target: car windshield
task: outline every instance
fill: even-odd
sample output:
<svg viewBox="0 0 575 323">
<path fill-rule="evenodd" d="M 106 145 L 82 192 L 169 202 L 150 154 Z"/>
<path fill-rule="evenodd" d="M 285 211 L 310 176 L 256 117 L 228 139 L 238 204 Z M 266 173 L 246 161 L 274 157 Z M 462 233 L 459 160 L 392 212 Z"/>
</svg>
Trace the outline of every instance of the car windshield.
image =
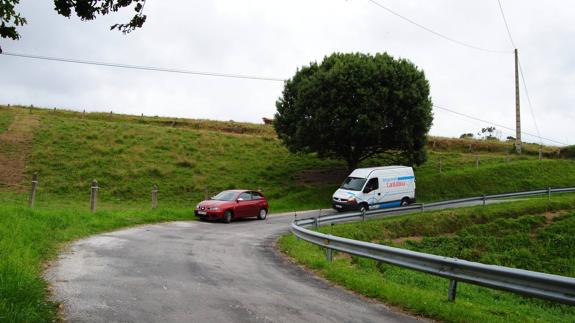
<svg viewBox="0 0 575 323">
<path fill-rule="evenodd" d="M 212 198 L 212 200 L 227 201 L 233 201 L 235 198 L 237 194 L 237 192 L 233 191 L 223 191 L 221 192 Z"/>
<path fill-rule="evenodd" d="M 356 191 L 360 191 L 363 187 L 366 181 L 366 178 L 348 177 L 343 183 L 340 188 L 348 190 Z"/>
</svg>

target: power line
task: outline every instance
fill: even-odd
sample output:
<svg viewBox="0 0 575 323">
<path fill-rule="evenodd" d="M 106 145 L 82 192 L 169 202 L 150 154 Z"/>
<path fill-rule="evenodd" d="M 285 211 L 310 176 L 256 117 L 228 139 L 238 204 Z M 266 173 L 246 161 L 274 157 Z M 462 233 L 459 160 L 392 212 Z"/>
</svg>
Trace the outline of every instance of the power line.
<svg viewBox="0 0 575 323">
<path fill-rule="evenodd" d="M 517 48 L 513 40 L 509 27 L 504 13 L 501 2 L 502 1 L 498 0 L 498 3 L 501 14 L 507 31 L 510 41 L 513 47 L 513 48 Z"/>
<path fill-rule="evenodd" d="M 436 108 L 450 112 L 457 115 L 461 116 L 478 121 L 512 131 L 516 131 L 514 130 L 516 129 L 509 127 L 489 121 L 482 119 L 469 115 L 444 107 L 436 105 L 433 105 L 434 108 Z M 568 144 L 560 142 L 555 140 L 542 137 L 532 134 L 527 132 L 521 131 L 522 134 L 528 135 L 534 137 L 538 137 L 539 139 L 543 139 L 547 141 L 555 143 L 560 145 L 567 146 Z"/>
<path fill-rule="evenodd" d="M 530 97 L 526 81 L 525 80 L 523 69 L 521 63 L 520 59 L 519 62 L 518 60 L 520 74 L 522 79 L 525 92 L 528 103 L 530 110 L 531 115 L 534 122 L 537 133 L 540 139 L 541 139 L 539 128 L 535 116 Z"/>
<path fill-rule="evenodd" d="M 127 64 L 113 63 L 64 58 L 54 57 L 8 52 L 2 52 L 0 55 L 10 56 L 24 58 L 42 60 L 63 62 L 81 64 L 102 66 L 119 68 L 163 72 L 198 75 L 205 76 L 245 79 L 265 81 L 284 82 L 285 79 L 261 76 L 222 73 L 199 71 L 177 69 L 148 66 L 131 65 Z"/>
<path fill-rule="evenodd" d="M 505 54 L 509 54 L 513 52 L 509 51 L 495 50 L 492 49 L 484 48 L 460 41 L 450 37 L 438 32 L 415 21 L 385 6 L 374 0 L 368 0 L 368 1 L 382 9 L 409 23 L 414 25 L 426 31 L 444 39 L 456 44 L 477 50 L 494 53 Z"/>
</svg>

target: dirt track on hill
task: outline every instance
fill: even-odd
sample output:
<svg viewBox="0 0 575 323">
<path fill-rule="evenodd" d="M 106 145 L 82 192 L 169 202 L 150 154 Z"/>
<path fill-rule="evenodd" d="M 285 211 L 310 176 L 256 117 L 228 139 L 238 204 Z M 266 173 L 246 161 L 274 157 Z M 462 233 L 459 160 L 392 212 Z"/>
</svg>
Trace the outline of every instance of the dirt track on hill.
<svg viewBox="0 0 575 323">
<path fill-rule="evenodd" d="M 0 183 L 3 186 L 16 186 L 21 184 L 23 177 L 27 159 L 29 155 L 32 146 L 35 128 L 39 125 L 39 121 L 38 116 L 17 114 L 9 128 L 4 132 L 0 134 Z"/>
</svg>

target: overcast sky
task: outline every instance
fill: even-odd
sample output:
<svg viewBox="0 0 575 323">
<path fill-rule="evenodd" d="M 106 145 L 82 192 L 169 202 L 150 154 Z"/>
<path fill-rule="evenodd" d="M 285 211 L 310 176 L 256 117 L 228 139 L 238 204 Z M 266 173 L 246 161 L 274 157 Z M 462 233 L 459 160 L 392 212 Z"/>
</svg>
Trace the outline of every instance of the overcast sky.
<svg viewBox="0 0 575 323">
<path fill-rule="evenodd" d="M 454 44 L 406 22 L 365 0 L 250 0 L 244 1 L 222 0 L 199 1 L 195 0 L 148 0 L 144 11 L 149 16 L 143 28 L 128 35 L 108 30 L 111 24 L 128 21 L 132 13 L 131 9 L 89 22 L 61 17 L 53 11 L 53 2 L 24 0 L 18 8 L 28 20 L 28 25 L 20 29 L 22 38 L 18 41 L 0 40 L 3 51 L 10 52 L 128 64 L 225 73 L 245 74 L 289 79 L 297 68 L 335 52 L 387 52 L 393 56 L 408 59 L 425 71 L 431 85 L 432 100 L 435 104 L 513 128 L 515 123 L 515 100 L 513 55 L 484 52 Z M 283 86 L 282 82 L 232 79 L 101 67 L 0 56 L 0 103 L 33 105 L 92 111 L 111 111 L 121 113 L 258 122 L 264 117 L 272 117 Z M 542 136 L 566 143 L 575 144 L 575 91 L 573 87 L 575 79 L 575 5 L 569 1 L 502 0 L 512 35 L 519 51 L 536 119 Z M 420 0 L 376 0 L 382 4 L 423 25 L 457 40 L 480 47 L 511 52 L 512 48 L 496 1 Z M 457 137 L 462 133 L 479 131 L 485 124 L 434 108 L 434 123 L 430 134 Z M 536 134 L 535 124 L 522 87 L 522 111 L 523 131 Z M 538 142 L 537 138 L 524 135 L 524 141 Z M 514 135 L 512 131 L 504 130 L 501 136 Z"/>
</svg>

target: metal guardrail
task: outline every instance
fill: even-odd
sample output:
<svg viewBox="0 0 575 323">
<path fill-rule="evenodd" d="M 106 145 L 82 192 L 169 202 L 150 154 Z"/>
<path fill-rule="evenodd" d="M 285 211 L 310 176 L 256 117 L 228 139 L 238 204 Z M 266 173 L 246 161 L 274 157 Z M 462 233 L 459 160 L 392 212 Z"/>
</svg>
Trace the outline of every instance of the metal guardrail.
<svg viewBox="0 0 575 323">
<path fill-rule="evenodd" d="M 560 193 L 575 192 L 575 187 L 570 187 L 531 191 L 489 195 L 424 204 L 362 212 L 345 213 L 304 219 L 295 219 L 291 226 L 291 230 L 297 237 L 327 249 L 327 260 L 332 261 L 332 250 L 343 252 L 354 255 L 364 257 L 450 279 L 448 294 L 448 300 L 455 301 L 457 282 L 463 282 L 563 303 L 575 306 L 575 278 L 561 276 L 507 267 L 472 262 L 455 258 L 445 257 L 344 238 L 306 229 L 306 227 L 318 227 L 322 225 L 361 220 L 371 217 L 395 214 L 402 214 L 440 207 L 453 206 L 464 203 L 482 201 L 484 206 L 486 200 L 547 194 L 549 199 L 552 193 Z"/>
</svg>

